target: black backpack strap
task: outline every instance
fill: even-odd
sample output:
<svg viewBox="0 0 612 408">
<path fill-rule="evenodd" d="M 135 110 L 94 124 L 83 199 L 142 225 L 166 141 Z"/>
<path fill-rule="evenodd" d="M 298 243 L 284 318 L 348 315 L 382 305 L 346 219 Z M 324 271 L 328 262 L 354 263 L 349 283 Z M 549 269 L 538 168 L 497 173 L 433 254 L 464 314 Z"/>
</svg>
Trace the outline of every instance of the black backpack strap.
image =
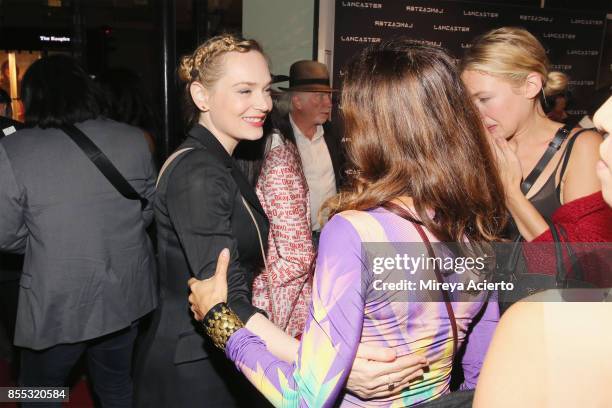
<svg viewBox="0 0 612 408">
<path fill-rule="evenodd" d="M 565 125 L 556 132 L 555 136 L 542 156 L 534 168 L 526 178 L 521 182 L 521 191 L 526 195 L 554 155 L 560 148 L 563 143 L 570 133 L 572 128 L 568 125 Z"/>
<path fill-rule="evenodd" d="M 136 191 L 121 174 L 107 157 L 94 143 L 90 138 L 74 125 L 69 124 L 60 127 L 77 145 L 116 189 L 124 197 L 131 200 L 139 200 L 141 204 L 141 209 L 144 210 L 148 204 L 148 200 L 140 195 Z"/>
</svg>

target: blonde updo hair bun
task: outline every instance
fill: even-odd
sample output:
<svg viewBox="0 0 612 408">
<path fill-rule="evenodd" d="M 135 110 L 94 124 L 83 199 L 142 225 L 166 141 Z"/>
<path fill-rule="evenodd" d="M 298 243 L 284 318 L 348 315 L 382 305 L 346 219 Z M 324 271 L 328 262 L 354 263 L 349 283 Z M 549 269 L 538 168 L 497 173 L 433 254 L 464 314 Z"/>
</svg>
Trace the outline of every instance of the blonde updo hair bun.
<svg viewBox="0 0 612 408">
<path fill-rule="evenodd" d="M 557 71 L 553 71 L 548 73 L 547 79 L 544 88 L 544 92 L 546 96 L 552 96 L 564 93 L 568 86 L 569 81 L 569 77 L 565 74 Z"/>
<path fill-rule="evenodd" d="M 230 52 L 234 52 L 245 53 L 251 51 L 256 51 L 260 53 L 265 57 L 263 50 L 259 43 L 252 39 L 245 39 L 233 34 L 223 34 L 211 38 L 199 46 L 192 54 L 183 56 L 180 61 L 178 68 L 178 77 L 185 85 L 185 99 L 187 110 L 187 120 L 190 127 L 196 122 L 200 112 L 193 102 L 189 90 L 191 83 L 197 81 L 207 88 L 212 87 L 217 80 L 223 75 L 223 69 L 224 55 Z"/>
<path fill-rule="evenodd" d="M 470 70 L 483 72 L 502 77 L 517 85 L 521 85 L 530 73 L 535 72 L 541 75 L 545 94 L 549 95 L 562 93 L 568 84 L 568 77 L 560 72 L 550 72 L 550 64 L 545 50 L 541 43 L 528 31 L 519 27 L 502 27 L 488 32 L 476 38 L 471 48 L 467 49 L 460 66 L 461 71 Z"/>
</svg>

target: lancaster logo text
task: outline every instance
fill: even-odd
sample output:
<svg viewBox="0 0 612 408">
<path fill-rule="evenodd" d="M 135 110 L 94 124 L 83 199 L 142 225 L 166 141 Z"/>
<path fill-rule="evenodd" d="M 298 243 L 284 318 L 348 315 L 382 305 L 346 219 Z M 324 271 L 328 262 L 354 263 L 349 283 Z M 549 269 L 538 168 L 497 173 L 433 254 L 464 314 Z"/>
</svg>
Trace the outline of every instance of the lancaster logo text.
<svg viewBox="0 0 612 408">
<path fill-rule="evenodd" d="M 469 32 L 471 27 L 459 26 L 437 25 L 434 25 L 433 28 L 434 30 L 441 31 L 462 32 Z"/>
<path fill-rule="evenodd" d="M 442 47 L 442 42 L 433 41 L 429 40 L 412 40 L 416 43 L 423 45 L 428 45 L 433 46 Z"/>
<path fill-rule="evenodd" d="M 389 21 L 385 21 L 375 20 L 374 25 L 379 27 L 400 28 L 413 28 L 414 24 L 413 23 L 401 22 Z"/>
<path fill-rule="evenodd" d="M 593 86 L 595 83 L 595 81 L 591 80 L 570 80 L 569 83 L 570 85 L 577 86 Z"/>
<path fill-rule="evenodd" d="M 544 38 L 563 39 L 574 39 L 576 38 L 576 34 L 568 33 L 543 33 L 542 36 Z"/>
<path fill-rule="evenodd" d="M 412 12 L 429 13 L 440 14 L 444 14 L 444 9 L 442 8 L 423 7 L 417 6 L 406 6 L 406 10 Z"/>
<path fill-rule="evenodd" d="M 471 16 L 485 18 L 498 18 L 500 13 L 492 12 L 470 11 L 468 11 L 464 10 L 463 13 L 464 16 Z"/>
<path fill-rule="evenodd" d="M 377 43 L 381 42 L 381 38 L 377 37 L 373 37 L 351 36 L 341 36 L 341 41 L 346 42 L 368 43 Z"/>
<path fill-rule="evenodd" d="M 572 24 L 591 25 L 603 25 L 603 20 L 593 20 L 575 19 L 571 19 L 570 22 Z"/>
<path fill-rule="evenodd" d="M 588 56 L 595 56 L 599 55 L 599 51 L 597 50 L 567 50 L 567 55 L 571 55 Z"/>
<path fill-rule="evenodd" d="M 363 2 L 351 1 L 342 1 L 342 6 L 345 7 L 365 8 L 380 9 L 383 7 L 382 3 Z"/>
<path fill-rule="evenodd" d="M 538 16 L 526 15 L 520 15 L 520 19 L 524 21 L 546 22 L 552 23 L 555 19 L 552 17 Z"/>
<path fill-rule="evenodd" d="M 567 71 L 572 70 L 573 66 L 568 64 L 552 64 L 551 67 L 552 69 L 557 70 L 562 70 Z"/>
</svg>

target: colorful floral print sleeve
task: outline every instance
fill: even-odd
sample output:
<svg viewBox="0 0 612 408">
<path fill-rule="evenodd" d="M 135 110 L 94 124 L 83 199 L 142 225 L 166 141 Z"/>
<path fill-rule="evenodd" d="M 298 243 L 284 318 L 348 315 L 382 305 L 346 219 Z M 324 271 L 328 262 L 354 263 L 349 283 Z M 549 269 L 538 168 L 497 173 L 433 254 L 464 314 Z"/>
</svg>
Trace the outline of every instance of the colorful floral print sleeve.
<svg viewBox="0 0 612 408">
<path fill-rule="evenodd" d="M 363 277 L 362 242 L 421 242 L 419 235 L 410 223 L 383 209 L 376 209 L 368 212 L 348 211 L 333 217 L 322 231 L 309 316 L 301 342 L 296 363 L 290 364 L 279 360 L 266 350 L 264 342 L 246 329 L 238 330 L 227 343 L 226 354 L 243 374 L 277 407 L 332 407 L 338 402 L 341 407 L 405 407 L 432 400 L 448 392 L 452 365 L 453 341 L 451 326 L 444 303 L 430 302 L 390 302 L 383 299 L 367 285 L 362 285 Z M 398 356 L 414 353 L 425 355 L 430 362 L 429 371 L 419 380 L 393 398 L 363 401 L 343 390 L 360 342 L 394 348 Z M 468 376 L 478 376 L 473 367 L 479 367 L 499 316 L 495 303 L 486 304 L 486 293 L 482 293 L 478 302 L 452 302 L 459 331 L 459 342 L 463 343 L 475 316 L 487 305 L 484 316 L 474 328 L 477 340 L 468 354 L 469 364 Z M 469 378 L 470 382 L 475 383 L 475 378 Z"/>
</svg>

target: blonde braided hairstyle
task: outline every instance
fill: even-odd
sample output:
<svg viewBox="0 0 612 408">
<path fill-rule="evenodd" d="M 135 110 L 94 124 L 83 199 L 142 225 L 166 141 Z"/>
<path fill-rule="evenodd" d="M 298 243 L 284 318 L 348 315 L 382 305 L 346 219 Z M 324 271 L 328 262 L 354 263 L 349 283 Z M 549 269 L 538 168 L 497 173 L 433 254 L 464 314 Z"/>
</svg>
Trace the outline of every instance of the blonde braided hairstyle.
<svg viewBox="0 0 612 408">
<path fill-rule="evenodd" d="M 199 46 L 192 54 L 183 56 L 180 61 L 178 69 L 178 74 L 180 81 L 184 83 L 185 112 L 188 126 L 190 127 L 197 123 L 200 111 L 191 98 L 190 89 L 190 85 L 194 82 L 199 82 L 206 88 L 211 88 L 215 83 L 223 74 L 224 55 L 230 52 L 236 52 L 245 53 L 251 51 L 256 51 L 265 56 L 262 48 L 258 42 L 252 39 L 245 39 L 232 34 L 223 34 L 211 38 Z"/>
</svg>

